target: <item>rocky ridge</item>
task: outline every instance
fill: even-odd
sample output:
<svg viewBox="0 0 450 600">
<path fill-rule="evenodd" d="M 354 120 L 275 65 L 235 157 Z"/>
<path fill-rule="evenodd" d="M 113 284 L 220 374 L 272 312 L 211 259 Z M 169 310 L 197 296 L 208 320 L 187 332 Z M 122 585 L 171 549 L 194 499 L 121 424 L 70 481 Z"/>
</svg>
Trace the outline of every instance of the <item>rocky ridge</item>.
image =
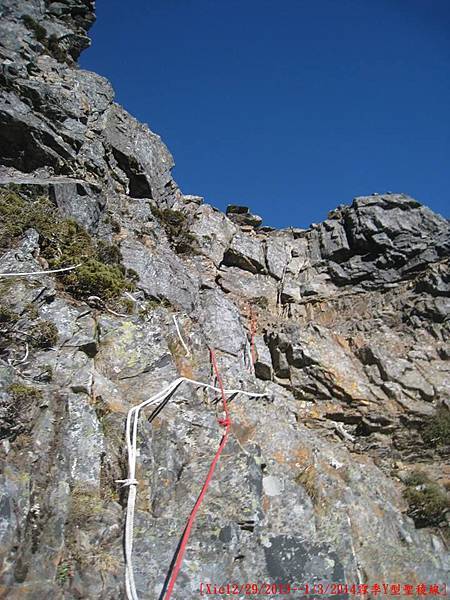
<svg viewBox="0 0 450 600">
<path fill-rule="evenodd" d="M 225 215 L 194 196 L 184 196 L 172 178 L 173 159 L 161 139 L 115 103 L 110 83 L 98 75 L 79 69 L 75 61 L 89 42 L 87 32 L 95 17 L 92 0 L 3 0 L 0 10 L 0 186 L 0 273 L 37 271 L 54 266 L 67 266 L 64 240 L 92 266 L 76 275 L 0 279 L 0 412 L 2 419 L 0 511 L 1 596 L 11 598 L 124 598 L 122 537 L 127 493 L 115 481 L 127 477 L 124 427 L 127 410 L 181 375 L 211 381 L 208 347 L 215 348 L 225 385 L 266 393 L 265 399 L 234 398 L 231 404 L 232 436 L 195 527 L 173 597 L 180 600 L 199 597 L 199 582 L 363 583 L 445 583 L 449 571 L 448 536 L 449 328 L 449 222 L 403 193 L 361 197 L 332 211 L 326 221 L 306 229 L 273 230 L 262 226 L 260 218 L 234 206 Z M 151 425 L 142 418 L 138 470 L 139 486 L 135 530 L 135 575 L 140 598 L 159 598 L 178 541 L 221 435 L 216 419 L 221 413 L 213 397 L 185 386 Z M 175 314 L 191 354 L 186 355 L 174 328 Z M 253 331 L 256 361 L 253 371 L 248 354 Z"/>
</svg>

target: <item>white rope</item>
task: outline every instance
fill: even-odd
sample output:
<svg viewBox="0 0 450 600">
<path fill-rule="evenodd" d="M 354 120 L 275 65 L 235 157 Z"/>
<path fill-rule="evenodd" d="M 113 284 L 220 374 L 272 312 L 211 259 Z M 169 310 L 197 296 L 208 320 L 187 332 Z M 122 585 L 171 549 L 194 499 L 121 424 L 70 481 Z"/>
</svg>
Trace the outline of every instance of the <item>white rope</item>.
<svg viewBox="0 0 450 600">
<path fill-rule="evenodd" d="M 180 377 L 174 381 L 161 391 L 129 410 L 126 423 L 126 439 L 128 458 L 128 477 L 124 480 L 116 480 L 129 488 L 128 495 L 125 529 L 125 556 L 126 570 L 125 574 L 126 592 L 128 600 L 139 600 L 135 586 L 133 565 L 132 560 L 134 517 L 138 481 L 136 479 L 137 440 L 138 428 L 138 422 L 140 411 L 145 407 L 161 403 L 165 400 L 184 382 L 197 386 L 220 392 L 220 388 L 208 384 L 183 377 Z M 248 392 L 241 390 L 233 390 L 223 390 L 227 396 L 240 393 L 250 397 L 264 397 L 266 394 Z"/>
<path fill-rule="evenodd" d="M 8 362 L 12 368 L 15 364 L 17 365 L 21 365 L 23 363 L 27 360 L 30 349 L 28 345 L 28 342 L 25 342 L 25 353 L 24 357 L 20 360 L 10 360 L 12 359 L 8 358 Z"/>
<path fill-rule="evenodd" d="M 133 301 L 134 303 L 138 303 L 138 300 L 133 297 L 132 294 L 127 291 L 125 291 L 125 295 Z"/>
<path fill-rule="evenodd" d="M 175 325 L 178 336 L 184 349 L 186 353 L 186 357 L 191 355 L 190 351 L 185 342 L 181 334 L 177 320 L 175 313 L 173 316 L 173 320 Z"/>
<path fill-rule="evenodd" d="M 69 267 L 51 270 L 38 271 L 32 272 L 26 272 L 4 273 L 0 273 L 0 277 L 31 276 L 37 275 L 48 274 L 63 272 L 73 270 L 81 266 L 82 263 L 77 264 L 77 265 Z"/>
<path fill-rule="evenodd" d="M 244 365 L 248 371 L 252 374 L 254 374 L 254 370 L 253 359 L 250 344 L 247 337 L 247 335 L 245 339 L 244 358 Z"/>
</svg>

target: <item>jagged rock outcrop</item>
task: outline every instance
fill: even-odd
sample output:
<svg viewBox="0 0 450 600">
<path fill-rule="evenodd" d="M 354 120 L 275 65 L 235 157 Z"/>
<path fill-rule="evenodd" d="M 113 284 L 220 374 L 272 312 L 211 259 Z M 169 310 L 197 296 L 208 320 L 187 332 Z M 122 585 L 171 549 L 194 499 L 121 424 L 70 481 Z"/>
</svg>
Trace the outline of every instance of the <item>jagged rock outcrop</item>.
<svg viewBox="0 0 450 600">
<path fill-rule="evenodd" d="M 448 575 L 449 403 L 449 222 L 404 194 L 371 195 L 335 209 L 325 222 L 306 229 L 270 230 L 247 211 L 223 214 L 194 196 L 184 196 L 171 177 L 173 159 L 159 137 L 114 103 L 111 85 L 102 77 L 79 69 L 74 61 L 89 42 L 86 34 L 94 18 L 92 0 L 4 0 L 1 7 L 0 54 L 0 273 L 26 272 L 67 266 L 79 256 L 82 267 L 69 274 L 0 279 L 0 393 L 1 439 L 0 514 L 1 598 L 124 598 L 123 528 L 127 494 L 116 481 L 127 477 L 124 430 L 127 411 L 181 375 L 207 382 L 211 380 L 208 346 L 215 348 L 225 385 L 265 393 L 264 398 L 234 397 L 231 402 L 232 434 L 194 529 L 173 597 L 178 600 L 198 598 L 200 582 L 356 583 L 444 584 Z M 184 526 L 222 434 L 215 417 L 222 416 L 213 396 L 185 386 L 151 424 L 141 418 L 137 475 L 139 482 L 135 527 L 135 577 L 140 598 L 158 599 Z M 175 314 L 190 352 L 186 355 L 173 323 Z"/>
</svg>

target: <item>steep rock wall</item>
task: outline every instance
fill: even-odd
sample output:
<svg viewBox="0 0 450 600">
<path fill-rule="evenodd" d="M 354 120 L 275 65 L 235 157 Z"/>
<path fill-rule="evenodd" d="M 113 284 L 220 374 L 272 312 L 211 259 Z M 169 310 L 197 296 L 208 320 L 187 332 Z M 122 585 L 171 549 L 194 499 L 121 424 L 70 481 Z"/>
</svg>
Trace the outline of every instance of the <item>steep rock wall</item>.
<svg viewBox="0 0 450 600">
<path fill-rule="evenodd" d="M 79 69 L 74 61 L 89 42 L 86 33 L 94 18 L 91 0 L 42 1 L 4 0 L 1 7 L 0 179 L 3 207 L 14 197 L 23 214 L 41 196 L 49 198 L 58 220 L 75 219 L 96 243 L 115 249 L 122 271 L 136 280 L 132 298 L 123 291 L 110 298 L 77 288 L 64 277 L 0 278 L 0 394 L 2 458 L 0 514 L 1 596 L 11 598 L 124 598 L 122 537 L 127 494 L 115 480 L 127 478 L 124 427 L 127 410 L 181 375 L 211 381 L 208 347 L 215 348 L 225 385 L 266 393 L 263 399 L 234 398 L 231 403 L 232 435 L 194 529 L 173 598 L 199 598 L 199 582 L 362 583 L 444 583 L 449 569 L 445 507 L 436 515 L 410 506 L 411 489 L 419 494 L 429 484 L 442 502 L 449 485 L 448 452 L 449 331 L 449 222 L 404 194 L 371 195 L 335 209 L 326 221 L 307 230 L 260 228 L 258 219 L 232 219 L 193 196 L 184 196 L 171 177 L 172 157 L 158 136 L 114 103 L 111 85 L 102 77 Z M 184 386 L 151 426 L 142 418 L 138 463 L 139 488 L 135 528 L 135 577 L 140 598 L 158 598 L 187 518 L 222 434 L 215 418 L 221 414 L 213 396 Z M 0 259 L 0 273 L 42 270 L 65 249 L 32 217 L 28 226 L 5 232 Z M 409 475 L 419 467 L 434 483 L 411 486 Z M 187 356 L 176 333 L 172 317 L 176 315 L 191 353 Z M 255 373 L 249 364 L 249 342 L 254 328 Z"/>
</svg>

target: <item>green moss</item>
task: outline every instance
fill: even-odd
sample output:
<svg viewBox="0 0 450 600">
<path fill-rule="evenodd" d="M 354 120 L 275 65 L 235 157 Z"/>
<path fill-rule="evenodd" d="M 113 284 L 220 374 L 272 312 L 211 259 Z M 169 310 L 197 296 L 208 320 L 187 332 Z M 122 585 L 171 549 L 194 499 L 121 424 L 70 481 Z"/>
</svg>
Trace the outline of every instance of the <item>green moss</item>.
<svg viewBox="0 0 450 600">
<path fill-rule="evenodd" d="M 12 397 L 15 404 L 21 406 L 29 405 L 37 401 L 42 399 L 42 392 L 38 389 L 31 386 L 27 386 L 22 384 L 13 384 L 8 387 L 8 392 Z"/>
<path fill-rule="evenodd" d="M 102 241 L 95 242 L 86 230 L 73 220 L 59 218 L 54 205 L 46 198 L 39 198 L 34 201 L 25 199 L 13 190 L 3 188 L 0 192 L 0 248 L 7 248 L 30 227 L 36 229 L 39 234 L 41 254 L 48 262 L 51 268 L 61 268 L 82 264 L 75 270 L 57 276 L 68 291 L 78 298 L 84 298 L 90 295 L 97 295 L 106 300 L 118 297 L 124 291 L 133 289 L 138 276 L 134 271 L 125 269 L 120 263 L 122 257 L 119 248 Z"/>
<path fill-rule="evenodd" d="M 57 60 L 62 63 L 66 62 L 68 57 L 67 54 L 61 46 L 60 46 L 58 38 L 55 34 L 51 34 L 45 44 L 46 47 L 53 57 Z"/>
<path fill-rule="evenodd" d="M 133 289 L 132 284 L 127 280 L 118 266 L 107 265 L 95 259 L 90 259 L 85 262 L 77 269 L 64 276 L 63 280 L 66 288 L 76 297 L 82 297 L 90 295 L 95 295 L 107 300 L 119 296 L 125 289 Z"/>
<path fill-rule="evenodd" d="M 135 306 L 135 302 L 129 298 L 123 298 L 122 303 L 123 309 L 126 314 L 133 314 Z"/>
<path fill-rule="evenodd" d="M 185 215 L 179 211 L 174 210 L 166 208 L 165 209 L 161 209 L 155 206 L 151 206 L 152 213 L 160 223 L 165 230 L 170 240 L 171 239 L 175 238 L 180 232 L 185 223 L 186 219 Z"/>
<path fill-rule="evenodd" d="M 116 245 L 112 245 L 102 240 L 100 240 L 97 245 L 97 252 L 99 260 L 106 264 L 112 265 L 121 263 L 122 257 L 119 247 Z"/>
<path fill-rule="evenodd" d="M 31 302 L 27 304 L 24 308 L 23 313 L 25 313 L 30 319 L 34 319 L 38 318 L 39 314 L 39 312 L 36 306 L 36 305 Z"/>
<path fill-rule="evenodd" d="M 441 448 L 450 444 L 450 411 L 444 407 L 440 407 L 432 417 L 430 417 L 421 433 L 424 441 L 429 447 L 436 448 Z"/>
<path fill-rule="evenodd" d="M 54 323 L 47 321 L 40 321 L 32 325 L 28 332 L 31 337 L 31 344 L 37 348 L 49 348 L 55 346 L 58 340 L 58 330 Z"/>
<path fill-rule="evenodd" d="M 19 315 L 10 309 L 6 307 L 2 306 L 0 306 L 0 323 L 5 323 L 12 324 L 16 322 L 19 318 Z"/>
<path fill-rule="evenodd" d="M 11 244 L 14 238 L 22 234 L 28 226 L 28 216 L 26 213 L 26 202 L 16 193 L 7 189 L 1 192 L 0 199 L 0 248 L 8 248 Z"/>
<path fill-rule="evenodd" d="M 34 33 L 37 40 L 42 43 L 45 42 L 47 35 L 46 29 L 41 25 L 37 22 L 36 22 L 34 18 L 29 15 L 23 15 L 22 19 L 27 28 Z"/>
<path fill-rule="evenodd" d="M 415 471 L 405 480 L 406 486 L 404 492 L 404 496 L 408 503 L 409 507 L 407 513 L 414 521 L 417 528 L 439 525 L 445 518 L 445 514 L 450 508 L 450 502 L 445 492 L 424 473 L 419 471 Z"/>
<path fill-rule="evenodd" d="M 59 586 L 64 586 L 73 575 L 72 568 L 70 562 L 64 561 L 58 565 L 56 576 L 56 580 Z"/>
<path fill-rule="evenodd" d="M 140 278 L 138 273 L 133 269 L 132 268 L 128 268 L 126 269 L 125 270 L 125 274 L 126 276 L 131 282 L 136 283 L 138 282 Z"/>
<path fill-rule="evenodd" d="M 166 208 L 162 209 L 152 205 L 152 213 L 164 229 L 168 238 L 176 252 L 184 254 L 193 253 L 197 252 L 197 238 L 187 230 L 187 221 L 186 217 L 182 212 Z"/>
<path fill-rule="evenodd" d="M 183 254 L 193 254 L 197 252 L 197 240 L 195 236 L 189 232 L 183 231 L 178 237 L 174 245 L 176 252 Z"/>
<path fill-rule="evenodd" d="M 58 38 L 55 34 L 51 34 L 48 38 L 46 29 L 32 17 L 29 15 L 24 15 L 22 19 L 27 28 L 34 33 L 36 38 L 47 50 L 50 54 L 60 62 L 66 62 L 67 58 L 67 54 L 61 46 L 60 46 Z"/>
</svg>

